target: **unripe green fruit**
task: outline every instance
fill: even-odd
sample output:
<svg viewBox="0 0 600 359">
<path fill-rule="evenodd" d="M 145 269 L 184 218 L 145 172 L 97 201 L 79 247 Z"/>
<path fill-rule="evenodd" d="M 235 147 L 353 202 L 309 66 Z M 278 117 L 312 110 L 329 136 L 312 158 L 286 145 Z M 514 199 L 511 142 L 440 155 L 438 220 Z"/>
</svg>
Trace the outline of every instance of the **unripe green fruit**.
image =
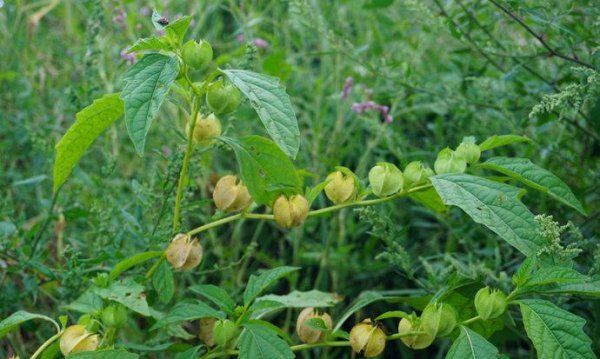
<svg viewBox="0 0 600 359">
<path fill-rule="evenodd" d="M 207 66 L 212 60 L 213 55 L 213 51 L 211 46 L 208 42 L 204 40 L 200 40 L 200 43 L 193 40 L 190 40 L 183 45 L 181 54 L 183 59 L 186 64 L 195 69 L 201 69 Z"/>
<path fill-rule="evenodd" d="M 445 148 L 439 152 L 436 160 L 434 164 L 434 169 L 437 174 L 452 173 L 463 173 L 466 169 L 467 163 L 465 159 L 454 151 L 449 148 Z"/>
<path fill-rule="evenodd" d="M 215 115 L 211 113 L 211 114 L 205 117 L 201 115 L 198 115 L 194 129 L 193 134 L 193 138 L 196 143 L 203 143 L 207 144 L 212 142 L 213 138 L 217 137 L 221 135 L 222 128 L 221 123 Z M 186 129 L 186 134 L 189 136 L 190 125 L 189 123 Z"/>
<path fill-rule="evenodd" d="M 455 152 L 460 156 L 464 158 L 468 164 L 472 164 L 477 163 L 481 155 L 481 151 L 478 145 L 474 143 L 468 142 L 462 142 L 457 148 Z"/>
<path fill-rule="evenodd" d="M 99 345 L 99 336 L 90 332 L 82 325 L 78 325 L 68 326 L 61 335 L 59 344 L 61 352 L 65 357 L 71 354 L 87 351 L 95 351 Z"/>
<path fill-rule="evenodd" d="M 404 181 L 402 173 L 394 164 L 383 162 L 379 163 L 370 170 L 368 176 L 371 187 L 374 194 L 379 197 L 385 197 L 399 192 L 403 188 Z"/>
<path fill-rule="evenodd" d="M 122 305 L 118 304 L 113 304 L 103 309 L 101 315 L 101 319 L 105 326 L 115 328 L 119 328 L 125 325 L 127 318 L 127 312 L 126 308 Z"/>
<path fill-rule="evenodd" d="M 223 211 L 237 211 L 245 209 L 253 202 L 246 186 L 240 181 L 238 182 L 237 177 L 232 175 L 228 175 L 221 178 L 217 183 L 213 192 L 213 199 L 217 208 Z"/>
<path fill-rule="evenodd" d="M 189 235 L 181 233 L 175 236 L 169 245 L 166 251 L 166 256 L 167 260 L 175 269 L 188 270 L 194 268 L 201 262 L 203 255 L 203 251 L 202 247 L 197 239 L 191 240 Z"/>
<path fill-rule="evenodd" d="M 206 95 L 206 101 L 209 108 L 212 111 L 216 114 L 227 113 L 233 112 L 238 107 L 241 100 L 241 94 L 239 90 L 229 82 L 225 83 L 222 79 L 217 80 L 209 85 Z"/>
<path fill-rule="evenodd" d="M 292 195 L 289 199 L 284 195 L 280 195 L 273 204 L 273 210 L 274 220 L 281 226 L 287 228 L 296 227 L 303 223 L 307 216 L 309 209 L 308 202 L 304 196 L 300 195 Z"/>
<path fill-rule="evenodd" d="M 435 337 L 428 333 L 419 334 L 406 336 L 400 338 L 404 344 L 410 348 L 415 350 L 422 349 L 426 348 L 432 344 L 435 338 Z M 406 334 L 406 333 L 423 331 L 422 325 L 419 320 L 415 317 L 411 318 L 402 318 L 400 322 L 399 321 L 398 332 L 400 334 Z"/>
<path fill-rule="evenodd" d="M 325 335 L 325 332 L 305 325 L 307 321 L 313 318 L 320 318 L 328 329 L 332 329 L 332 320 L 329 314 L 325 313 L 319 314 L 313 307 L 308 307 L 301 311 L 297 319 L 296 327 L 296 331 L 300 339 L 304 343 L 311 344 L 319 341 L 323 339 Z"/>
<path fill-rule="evenodd" d="M 421 326 L 425 332 L 434 337 L 439 336 L 444 336 L 448 335 L 453 331 L 457 324 L 457 320 L 458 316 L 456 310 L 451 305 L 444 303 L 434 304 L 429 304 L 423 311 L 421 315 Z"/>
<path fill-rule="evenodd" d="M 408 164 L 404 169 L 403 176 L 405 184 L 408 188 L 421 184 L 425 183 L 430 176 L 434 175 L 434 172 L 430 168 L 425 166 L 419 161 L 413 161 Z"/>
<path fill-rule="evenodd" d="M 236 337 L 238 330 L 234 322 L 230 320 L 226 319 L 224 320 L 219 320 L 215 323 L 213 331 L 213 335 L 214 341 L 218 346 L 223 348 L 227 347 L 229 343 L 232 339 Z"/>
<path fill-rule="evenodd" d="M 356 198 L 357 190 L 357 185 L 356 180 L 352 174 L 346 174 L 339 170 L 329 174 L 326 179 L 327 183 L 324 188 L 325 194 L 334 204 L 338 204 L 352 201 Z"/>
<path fill-rule="evenodd" d="M 354 352 L 358 354 L 362 354 L 366 357 L 374 357 L 379 355 L 384 351 L 386 343 L 386 335 L 377 323 L 372 323 L 371 320 L 367 319 L 352 328 L 349 334 L 349 338 L 350 344 Z"/>
<path fill-rule="evenodd" d="M 488 286 L 478 291 L 474 299 L 475 308 L 480 318 L 484 320 L 492 319 L 500 317 L 506 310 L 508 305 L 506 296 L 501 290 L 492 290 L 492 292 Z"/>
</svg>

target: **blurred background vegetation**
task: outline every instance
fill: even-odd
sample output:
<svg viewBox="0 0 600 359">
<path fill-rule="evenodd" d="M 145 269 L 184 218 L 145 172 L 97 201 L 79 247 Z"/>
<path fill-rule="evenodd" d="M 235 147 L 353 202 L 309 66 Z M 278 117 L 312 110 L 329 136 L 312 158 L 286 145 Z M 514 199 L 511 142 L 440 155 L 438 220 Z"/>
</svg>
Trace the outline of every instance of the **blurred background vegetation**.
<svg viewBox="0 0 600 359">
<path fill-rule="evenodd" d="M 75 113 L 103 94 L 121 89 L 120 78 L 135 59 L 121 53 L 138 38 L 154 34 L 150 18 L 152 7 L 172 19 L 185 14 L 194 15 L 190 37 L 209 39 L 220 62 L 277 76 L 286 85 L 299 120 L 303 140 L 296 165 L 306 170 L 306 185 L 322 180 L 337 164 L 351 168 L 363 179 L 374 162 L 385 160 L 403 166 L 415 159 L 431 164 L 440 149 L 458 145 L 464 136 L 475 136 L 479 142 L 494 134 L 528 135 L 534 142 L 494 151 L 494 155 L 524 156 L 561 177 L 573 190 L 589 212 L 587 218 L 534 192 L 524 193 L 524 201 L 534 213 L 552 215 L 561 225 L 571 221 L 575 226 L 563 236 L 563 247 L 574 246 L 583 250 L 575 260 L 580 270 L 597 276 L 600 268 L 599 226 L 600 204 L 600 77 L 600 7 L 597 0 L 346 0 L 195 1 L 3 0 L 0 9 L 0 319 L 21 308 L 55 316 L 66 312 L 62 307 L 78 297 L 97 273 L 107 271 L 118 261 L 140 251 L 164 248 L 169 240 L 174 187 L 184 148 L 184 113 L 174 104 L 164 106 L 151 132 L 145 157 L 136 156 L 122 121 L 110 128 L 94 145 L 56 199 L 52 195 L 53 147 L 75 119 Z M 510 276 L 523 258 L 519 253 L 455 209 L 440 215 L 406 199 L 368 209 L 343 211 L 309 220 L 303 227 L 286 232 L 269 223 L 246 221 L 207 232 L 204 236 L 205 259 L 197 271 L 177 275 L 177 296 L 183 297 L 191 283 L 213 283 L 238 296 L 248 276 L 258 269 L 286 264 L 302 266 L 300 274 L 277 288 L 276 293 L 315 288 L 344 295 L 346 305 L 367 289 L 416 298 L 436 292 L 456 273 L 502 288 L 510 287 Z M 233 154 L 221 148 L 210 154 L 198 150 L 194 155 L 183 217 L 187 229 L 209 222 L 214 213 L 209 192 L 217 176 L 237 171 Z M 46 339 L 50 329 L 44 323 L 32 323 L 0 343 L 0 356 L 29 353 Z M 503 353 L 519 358 L 534 357 L 519 330 L 504 330 L 492 337 Z M 226 131 L 234 135 L 264 132 L 248 103 L 226 121 Z M 600 307 L 597 302 L 572 301 L 563 305 L 587 319 L 591 338 L 600 338 Z M 441 358 L 451 342 L 439 341 L 425 352 L 413 352 L 395 342 L 387 354 L 401 358 Z M 351 104 L 371 101 L 390 107 L 391 123 L 374 110 L 356 114 Z M 159 340 L 132 326 L 121 335 L 125 342 L 150 344 Z M 403 303 L 383 303 L 366 308 L 362 316 L 395 309 L 410 309 Z M 292 330 L 296 312 L 287 311 L 268 320 Z M 313 357 L 350 357 L 350 350 L 331 348 Z M 332 310 L 334 317 L 345 308 L 341 303 Z M 325 206 L 322 195 L 313 206 Z M 148 293 L 149 303 L 154 304 L 154 293 Z M 137 327 L 148 328 L 141 319 Z"/>
</svg>

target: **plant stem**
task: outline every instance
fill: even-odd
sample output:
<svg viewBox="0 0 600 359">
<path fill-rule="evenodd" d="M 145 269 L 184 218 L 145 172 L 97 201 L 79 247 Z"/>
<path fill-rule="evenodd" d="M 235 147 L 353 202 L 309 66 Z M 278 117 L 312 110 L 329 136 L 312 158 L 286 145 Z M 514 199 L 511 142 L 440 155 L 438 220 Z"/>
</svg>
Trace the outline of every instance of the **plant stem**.
<svg viewBox="0 0 600 359">
<path fill-rule="evenodd" d="M 369 206 L 385 202 L 409 195 L 409 194 L 427 189 L 431 187 L 431 184 L 427 184 L 404 191 L 402 191 L 390 196 L 381 198 L 344 203 L 323 208 L 315 210 L 309 211 L 308 217 L 321 215 L 348 207 Z M 273 220 L 274 216 L 271 214 L 245 213 L 244 212 L 226 217 L 220 219 L 190 230 L 187 234 L 191 236 L 207 230 L 236 220 L 244 218 L 262 220 Z"/>
<path fill-rule="evenodd" d="M 58 332 L 58 333 L 51 337 L 39 347 L 36 351 L 31 357 L 30 359 L 35 359 L 39 357 L 44 351 L 48 346 L 49 346 L 63 334 L 62 330 Z"/>
<path fill-rule="evenodd" d="M 301 344 L 292 346 L 289 348 L 293 351 L 298 351 L 315 348 L 320 347 L 341 347 L 350 346 L 350 342 L 348 341 L 334 341 L 330 342 L 320 342 L 309 344 Z"/>
<path fill-rule="evenodd" d="M 461 324 L 466 325 L 470 324 L 479 320 L 481 320 L 481 318 L 478 314 L 478 316 L 476 316 L 472 318 L 466 320 L 461 323 Z"/>
</svg>

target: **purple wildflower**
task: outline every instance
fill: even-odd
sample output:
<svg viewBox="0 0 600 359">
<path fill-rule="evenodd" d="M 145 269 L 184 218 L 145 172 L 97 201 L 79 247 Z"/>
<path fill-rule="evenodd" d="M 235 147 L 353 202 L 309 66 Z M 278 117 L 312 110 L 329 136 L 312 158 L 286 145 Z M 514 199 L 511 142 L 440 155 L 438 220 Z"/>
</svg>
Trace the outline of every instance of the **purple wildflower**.
<svg viewBox="0 0 600 359">
<path fill-rule="evenodd" d="M 151 11 L 150 7 L 146 6 L 140 7 L 139 14 L 144 17 L 150 16 L 151 12 Z"/>
<path fill-rule="evenodd" d="M 164 33 L 166 33 L 164 29 L 156 29 L 156 31 L 155 31 L 157 36 L 162 36 L 166 34 Z"/>
<path fill-rule="evenodd" d="M 269 45 L 267 41 L 263 39 L 259 38 L 255 38 L 252 42 L 257 48 L 264 49 L 268 48 Z"/>
<path fill-rule="evenodd" d="M 239 34 L 236 36 L 236 40 L 241 43 L 243 43 L 245 40 L 245 35 L 243 34 Z"/>
<path fill-rule="evenodd" d="M 137 60 L 136 53 L 134 52 L 128 52 L 127 49 L 125 49 L 120 52 L 120 56 L 122 60 L 127 62 L 129 65 L 133 65 Z"/>
<path fill-rule="evenodd" d="M 346 99 L 349 95 L 354 85 L 354 80 L 352 76 L 346 78 L 341 95 L 342 99 Z"/>
<path fill-rule="evenodd" d="M 114 23 L 115 22 L 122 27 L 125 27 L 126 25 L 126 20 L 127 14 L 124 9 L 120 8 L 116 9 L 115 10 L 115 15 L 113 19 Z"/>
</svg>

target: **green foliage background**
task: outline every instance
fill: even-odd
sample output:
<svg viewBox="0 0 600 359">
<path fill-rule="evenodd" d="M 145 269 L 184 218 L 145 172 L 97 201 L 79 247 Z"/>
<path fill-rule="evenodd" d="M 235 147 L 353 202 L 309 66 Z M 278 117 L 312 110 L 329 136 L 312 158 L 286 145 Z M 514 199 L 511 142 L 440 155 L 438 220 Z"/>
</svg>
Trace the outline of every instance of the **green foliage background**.
<svg viewBox="0 0 600 359">
<path fill-rule="evenodd" d="M 49 215 L 53 202 L 51 177 L 55 144 L 75 119 L 75 113 L 105 93 L 117 91 L 124 85 L 118 81 L 129 66 L 119 53 L 137 39 L 154 33 L 147 11 L 153 7 L 170 16 L 193 14 L 192 37 L 209 39 L 217 55 L 241 68 L 251 69 L 281 78 L 296 110 L 303 140 L 295 165 L 306 170 L 306 184 L 316 183 L 337 165 L 349 166 L 363 179 L 374 162 L 387 160 L 402 167 L 413 159 L 432 163 L 441 147 L 458 145 L 464 136 L 474 135 L 479 141 L 496 134 L 526 134 L 534 142 L 496 150 L 493 154 L 526 157 L 564 179 L 588 211 L 588 218 L 535 192 L 524 193 L 524 201 L 534 213 L 547 213 L 563 224 L 571 220 L 577 229 L 566 234 L 558 251 L 583 250 L 575 260 L 579 270 L 597 276 L 600 268 L 599 226 L 600 120 L 599 74 L 600 62 L 600 9 L 596 1 L 482 1 L 478 0 L 244 1 L 6 1 L 0 11 L 0 319 L 21 308 L 50 315 L 64 312 L 60 308 L 78 297 L 97 273 L 110 270 L 117 261 L 139 251 L 163 249 L 169 241 L 174 186 L 183 153 L 184 114 L 173 105 L 163 107 L 149 136 L 144 158 L 137 157 L 121 120 L 95 143 L 62 191 Z M 416 298 L 439 290 L 454 271 L 505 289 L 522 256 L 492 233 L 475 224 L 457 209 L 439 215 L 404 199 L 368 209 L 346 210 L 310 220 L 300 229 L 284 231 L 268 223 L 247 221 L 204 233 L 205 258 L 197 271 L 178 275 L 176 296 L 182 296 L 186 287 L 203 282 L 218 285 L 239 298 L 249 275 L 258 269 L 290 264 L 303 269 L 275 292 L 317 289 L 339 293 L 349 303 L 366 289 Z M 215 176 L 237 171 L 233 153 L 222 149 L 210 155 L 199 150 L 194 154 L 191 171 L 194 176 L 183 212 L 187 229 L 208 222 L 214 212 L 209 195 Z M 26 354 L 46 339 L 50 326 L 36 322 L 27 324 L 30 330 L 0 342 L 0 357 L 8 356 L 9 347 Z M 528 357 L 531 349 L 523 333 L 504 331 L 495 335 L 494 344 L 510 357 Z M 226 125 L 226 131 L 240 135 L 265 132 L 247 102 Z M 573 300 L 563 306 L 586 319 L 591 338 L 600 338 L 600 308 L 597 302 Z M 367 88 L 372 90 L 373 101 L 390 106 L 394 121 L 386 125 L 376 112 L 352 113 L 350 104 L 367 100 Z M 292 327 L 296 313 L 289 310 L 270 320 L 286 329 Z M 404 303 L 371 305 L 362 316 L 403 308 Z M 390 354 L 407 358 L 425 356 L 395 344 Z M 441 357 L 450 344 L 442 341 L 427 350 L 428 357 Z M 352 76 L 356 84 L 348 99 L 339 96 L 346 78 Z M 143 330 L 124 333 L 130 342 L 144 342 Z M 323 355 L 342 357 L 351 355 L 344 349 L 331 349 Z M 257 38 L 267 40 L 267 49 L 246 44 Z M 327 204 L 321 195 L 312 207 Z M 339 316 L 343 307 L 332 310 Z"/>
</svg>

